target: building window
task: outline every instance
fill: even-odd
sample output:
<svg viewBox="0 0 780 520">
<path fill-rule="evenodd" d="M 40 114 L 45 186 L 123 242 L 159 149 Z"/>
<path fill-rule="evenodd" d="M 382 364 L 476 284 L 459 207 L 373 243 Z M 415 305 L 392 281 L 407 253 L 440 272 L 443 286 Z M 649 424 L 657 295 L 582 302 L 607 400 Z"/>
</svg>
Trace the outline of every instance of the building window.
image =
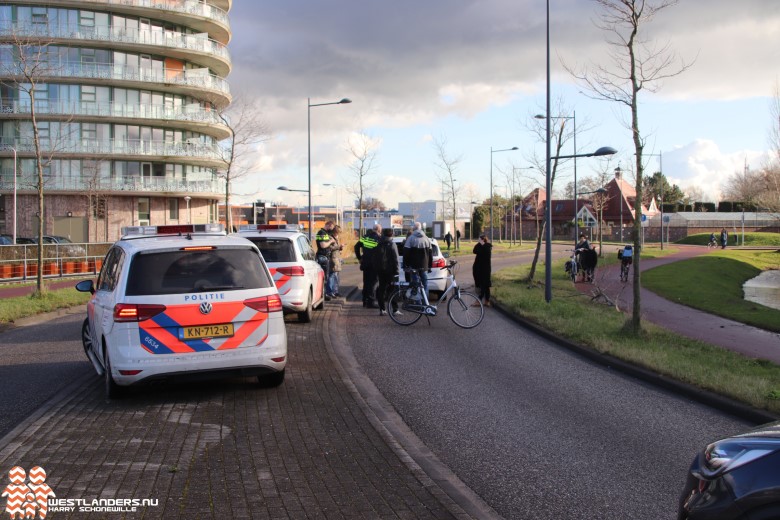
<svg viewBox="0 0 780 520">
<path fill-rule="evenodd" d="M 170 220 L 179 220 L 179 200 L 175 198 L 171 198 L 169 201 L 169 216 Z"/>
<path fill-rule="evenodd" d="M 146 197 L 140 197 L 137 201 L 137 209 L 138 225 L 150 225 L 150 198 Z"/>
</svg>

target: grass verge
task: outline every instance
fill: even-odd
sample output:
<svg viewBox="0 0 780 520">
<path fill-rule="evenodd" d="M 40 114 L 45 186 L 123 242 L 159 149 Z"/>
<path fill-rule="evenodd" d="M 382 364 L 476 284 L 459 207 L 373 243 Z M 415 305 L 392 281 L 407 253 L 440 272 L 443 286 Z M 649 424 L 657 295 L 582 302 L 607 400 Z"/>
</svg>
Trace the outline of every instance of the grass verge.
<svg viewBox="0 0 780 520">
<path fill-rule="evenodd" d="M 579 293 L 565 277 L 562 262 L 554 262 L 553 267 L 553 299 L 549 304 L 545 303 L 543 286 L 529 287 L 525 281 L 530 266 L 523 265 L 494 272 L 493 292 L 497 300 L 512 312 L 574 342 L 675 379 L 776 414 L 780 414 L 780 366 L 765 360 L 750 359 L 733 352 L 675 334 L 645 321 L 644 332 L 639 337 L 626 331 L 627 316 L 606 305 L 592 303 L 588 297 Z M 537 279 L 544 279 L 543 268 Z"/>
<path fill-rule="evenodd" d="M 780 332 L 780 310 L 764 306 L 744 299 L 742 286 L 748 280 L 757 276 L 765 269 L 780 269 L 780 254 L 776 251 L 766 251 L 725 249 L 702 256 L 654 268 L 643 273 L 642 278 L 644 287 L 669 300 L 727 318 L 771 331 Z"/>
<path fill-rule="evenodd" d="M 82 293 L 75 290 L 75 288 L 68 288 L 48 291 L 40 296 L 34 295 L 4 298 L 0 301 L 0 323 L 8 323 L 13 322 L 19 319 L 43 313 L 84 304 L 89 300 L 89 293 Z"/>
</svg>

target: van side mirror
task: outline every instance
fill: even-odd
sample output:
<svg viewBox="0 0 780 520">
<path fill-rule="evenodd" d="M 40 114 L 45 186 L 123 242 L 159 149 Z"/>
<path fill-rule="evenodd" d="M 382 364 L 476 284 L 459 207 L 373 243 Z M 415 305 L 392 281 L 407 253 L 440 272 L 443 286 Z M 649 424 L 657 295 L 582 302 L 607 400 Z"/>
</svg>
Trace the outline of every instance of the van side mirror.
<svg viewBox="0 0 780 520">
<path fill-rule="evenodd" d="M 84 280 L 78 283 L 75 287 L 77 291 L 82 292 L 88 292 L 94 294 L 95 292 L 93 280 Z"/>
</svg>

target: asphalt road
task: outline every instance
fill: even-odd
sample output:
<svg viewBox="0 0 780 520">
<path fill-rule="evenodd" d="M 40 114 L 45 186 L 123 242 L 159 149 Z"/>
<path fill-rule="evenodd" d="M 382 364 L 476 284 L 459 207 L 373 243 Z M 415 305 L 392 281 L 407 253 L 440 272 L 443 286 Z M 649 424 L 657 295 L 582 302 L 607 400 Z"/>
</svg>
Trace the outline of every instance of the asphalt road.
<svg viewBox="0 0 780 520">
<path fill-rule="evenodd" d="M 750 425 L 592 363 L 529 332 L 491 308 L 482 324 L 474 330 L 458 329 L 444 313 L 426 323 L 425 317 L 412 327 L 401 327 L 374 311 L 355 306 L 349 316 L 348 341 L 358 363 L 415 434 L 478 495 L 505 518 L 540 519 L 554 518 L 571 519 L 621 518 L 644 519 L 674 518 L 686 471 L 695 452 L 712 439 L 747 429 Z M 461 257 L 460 282 L 470 283 L 470 261 Z"/>
<path fill-rule="evenodd" d="M 38 324 L 27 327 L 12 328 L 0 333 L 0 381 L 2 381 L 3 397 L 0 403 L 0 438 L 12 430 L 17 424 L 47 401 L 67 391 L 69 386 L 95 374 L 84 353 L 80 338 L 81 325 L 86 314 L 83 308 L 75 314 L 45 320 Z"/>
<path fill-rule="evenodd" d="M 489 308 L 483 324 L 469 331 L 456 327 L 445 314 L 406 328 L 378 316 L 377 311 L 364 309 L 357 304 L 349 310 L 348 343 L 361 367 L 412 430 L 465 483 L 506 519 L 556 518 L 571 519 L 619 518 L 646 519 L 674 518 L 678 494 L 692 455 L 708 441 L 746 429 L 750 425 L 591 363 L 536 336 Z M 74 314 L 26 328 L 11 329 L 2 333 L 0 372 L 4 393 L 0 411 L 0 437 L 49 399 L 71 392 L 86 379 L 97 379 L 83 354 L 79 337 L 82 314 Z M 494 258 L 494 268 L 529 259 L 526 255 Z M 460 282 L 471 285 L 469 258 L 461 258 Z M 346 284 L 360 276 L 355 266 L 348 266 L 342 278 Z"/>
</svg>

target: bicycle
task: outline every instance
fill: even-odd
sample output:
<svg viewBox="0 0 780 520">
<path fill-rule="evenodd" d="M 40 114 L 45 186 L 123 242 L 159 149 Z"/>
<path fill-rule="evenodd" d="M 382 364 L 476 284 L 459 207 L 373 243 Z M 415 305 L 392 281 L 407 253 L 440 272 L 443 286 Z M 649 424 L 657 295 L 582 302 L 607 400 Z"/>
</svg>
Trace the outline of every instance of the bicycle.
<svg viewBox="0 0 780 520">
<path fill-rule="evenodd" d="M 426 292 L 422 286 L 419 275 L 416 269 L 406 269 L 408 282 L 395 282 L 397 288 L 387 302 L 386 307 L 387 313 L 394 322 L 400 325 L 407 326 L 414 324 L 424 315 L 428 318 L 437 315 L 439 305 L 447 301 L 447 312 L 451 320 L 461 328 L 469 329 L 478 326 L 484 318 L 484 308 L 481 301 L 475 294 L 461 289 L 456 280 L 454 271 L 457 261 L 451 260 L 449 264 L 443 267 L 449 272 L 447 279 L 448 286 L 435 305 L 429 302 Z"/>
<path fill-rule="evenodd" d="M 576 249 L 570 250 L 568 251 L 573 251 L 569 261 L 566 262 L 564 267 L 566 273 L 568 273 L 572 281 L 572 282 L 576 282 L 577 275 L 579 274 L 579 262 L 577 257 L 578 253 Z"/>
<path fill-rule="evenodd" d="M 633 258 L 632 251 L 628 245 L 626 247 L 618 250 L 618 258 L 621 262 L 620 278 L 621 282 L 628 282 L 630 268 L 632 264 Z M 632 254 L 626 254 L 627 250 Z"/>
<path fill-rule="evenodd" d="M 714 238 L 710 240 L 707 246 L 708 248 L 709 249 L 718 247 L 718 243 L 717 242 Z"/>
</svg>

